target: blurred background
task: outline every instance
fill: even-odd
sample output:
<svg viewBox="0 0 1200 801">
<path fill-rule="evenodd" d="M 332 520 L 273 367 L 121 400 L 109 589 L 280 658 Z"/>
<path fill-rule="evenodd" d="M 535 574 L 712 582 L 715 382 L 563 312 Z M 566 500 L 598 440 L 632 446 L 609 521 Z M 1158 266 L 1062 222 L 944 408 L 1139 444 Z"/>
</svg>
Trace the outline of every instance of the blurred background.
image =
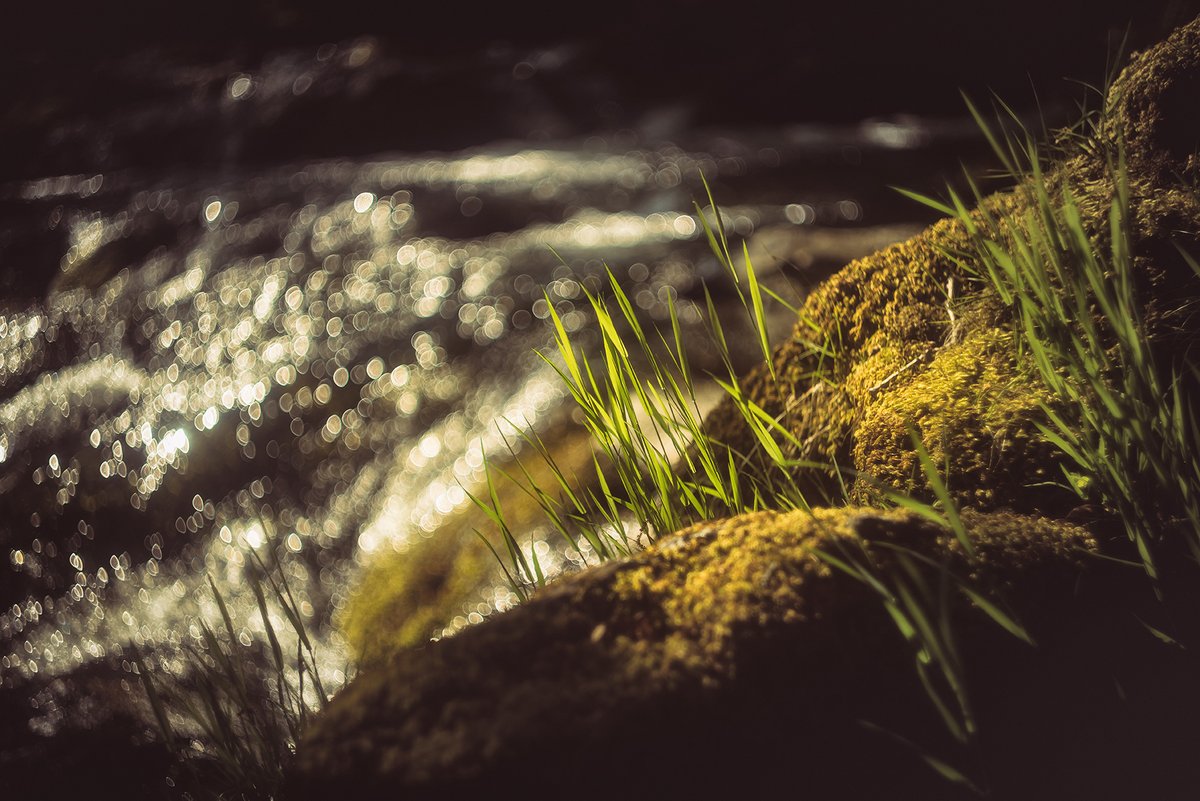
<svg viewBox="0 0 1200 801">
<path fill-rule="evenodd" d="M 1037 125 L 1070 123 L 1092 85 L 1100 87 L 1120 45 L 1145 47 L 1200 11 L 1200 2 L 819 3 L 687 2 L 369 4 L 216 0 L 189 5 L 135 0 L 121 3 L 39 3 L 8 10 L 0 48 L 0 725 L 0 766 L 19 797 L 50 798 L 103 785 L 133 796 L 175 797 L 133 670 L 132 643 L 163 676 L 186 673 L 189 648 L 203 647 L 196 621 L 216 614 L 208 576 L 231 603 L 239 645 L 252 655 L 265 634 L 244 579 L 250 551 L 278 552 L 333 678 L 344 678 L 353 654 L 332 625 L 366 565 L 438 536 L 505 445 L 495 422 L 506 419 L 547 432 L 567 418 L 563 387 L 535 353 L 552 344 L 545 322 L 551 303 L 585 348 L 589 341 L 584 289 L 598 289 L 609 266 L 650 320 L 664 320 L 673 301 L 690 333 L 703 334 L 697 303 L 707 283 L 722 303 L 723 278 L 703 239 L 694 203 L 707 204 L 699 176 L 707 176 L 731 232 L 748 240 L 763 275 L 794 296 L 844 262 L 915 232 L 932 217 L 890 186 L 934 193 L 986 153 L 959 91 L 986 106 L 993 91 Z M 483 586 L 427 632 L 433 638 L 479 621 L 515 601 L 504 587 Z"/>
<path fill-rule="evenodd" d="M 402 150 L 453 150 L 507 139 L 549 139 L 631 128 L 669 134 L 709 126 L 737 128 L 814 121 L 857 122 L 865 117 L 894 114 L 961 115 L 960 89 L 980 98 L 992 90 L 1016 105 L 1029 105 L 1034 86 L 1047 104 L 1079 96 L 1064 79 L 1100 81 L 1108 58 L 1127 31 L 1131 48 L 1151 42 L 1195 12 L 1195 2 L 1168 0 L 1133 4 L 1117 0 L 962 4 L 924 0 L 906 3 L 667 0 L 655 3 L 614 0 L 594 7 L 546 1 L 494 4 L 340 3 L 216 0 L 185 5 L 132 0 L 116 6 L 81 2 L 26 4 L 10 11 L 4 37 L 2 176 L 20 177 L 140 166 L 209 167 Z M 287 62 L 296 73 L 288 87 L 260 85 L 237 112 L 213 113 L 234 71 L 279 80 Z M 366 35 L 372 37 L 371 51 L 345 75 L 337 63 L 313 59 L 317 47 Z"/>
</svg>

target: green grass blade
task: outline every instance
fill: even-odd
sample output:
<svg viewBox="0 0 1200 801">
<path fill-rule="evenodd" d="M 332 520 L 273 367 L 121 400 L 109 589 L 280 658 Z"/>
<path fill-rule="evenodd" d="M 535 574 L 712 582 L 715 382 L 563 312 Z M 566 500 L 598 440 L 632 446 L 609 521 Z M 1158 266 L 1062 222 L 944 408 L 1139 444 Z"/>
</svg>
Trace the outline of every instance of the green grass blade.
<svg viewBox="0 0 1200 801">
<path fill-rule="evenodd" d="M 993 603 L 978 592 L 965 584 L 959 584 L 960 588 L 981 611 L 1013 636 L 1032 646 L 1036 644 L 1025 628 L 1012 617 L 1001 610 Z"/>
<path fill-rule="evenodd" d="M 900 187 L 894 186 L 889 186 L 890 189 L 909 199 L 933 209 L 948 216 L 956 216 L 956 210 L 950 206 L 931 197 L 917 192 Z"/>
<path fill-rule="evenodd" d="M 941 504 L 946 521 L 968 556 L 974 556 L 974 547 L 958 512 L 957 505 L 952 498 L 942 477 L 938 472 L 916 429 L 910 427 L 909 433 L 923 471 L 935 495 Z"/>
</svg>

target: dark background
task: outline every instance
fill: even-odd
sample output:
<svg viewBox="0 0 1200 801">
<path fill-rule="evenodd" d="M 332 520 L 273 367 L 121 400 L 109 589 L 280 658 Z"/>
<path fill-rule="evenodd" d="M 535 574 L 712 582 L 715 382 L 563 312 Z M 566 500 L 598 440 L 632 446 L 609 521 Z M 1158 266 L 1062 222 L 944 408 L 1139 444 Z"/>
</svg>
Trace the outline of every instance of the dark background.
<svg viewBox="0 0 1200 801">
<path fill-rule="evenodd" d="M 962 115 L 960 89 L 979 99 L 993 91 L 1020 108 L 1032 107 L 1034 86 L 1044 104 L 1079 98 L 1081 89 L 1063 78 L 1102 82 L 1107 62 L 1126 33 L 1130 48 L 1144 47 L 1200 12 L 1200 0 L 1014 2 L 766 2 L 762 0 L 574 3 L 370 3 L 266 0 L 43 2 L 8 10 L 0 52 L 0 180 L 143 166 L 200 167 L 388 151 L 451 150 L 508 138 L 564 137 L 639 125 L 665 109 L 674 126 L 762 126 L 809 121 L 835 121 L 894 114 Z M 231 155 L 225 127 L 187 109 L 205 96 L 219 97 L 231 71 L 253 72 L 281 51 L 303 52 L 363 35 L 372 36 L 376 54 L 392 65 L 370 81 L 276 115 Z M 516 63 L 555 47 L 555 63 L 526 77 L 522 96 L 507 91 Z M 530 115 L 515 113 L 530 91 L 552 114 L 551 125 L 531 128 Z M 133 126 L 139 108 L 176 104 L 176 118 Z"/>
</svg>

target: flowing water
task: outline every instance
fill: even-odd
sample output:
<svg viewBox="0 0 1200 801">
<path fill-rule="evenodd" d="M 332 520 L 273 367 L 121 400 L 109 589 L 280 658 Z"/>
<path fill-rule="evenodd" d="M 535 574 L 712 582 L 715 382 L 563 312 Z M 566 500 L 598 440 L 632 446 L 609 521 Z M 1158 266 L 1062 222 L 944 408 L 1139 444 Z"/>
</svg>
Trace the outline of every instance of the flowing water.
<svg viewBox="0 0 1200 801">
<path fill-rule="evenodd" d="M 700 333 L 701 284 L 723 287 L 692 203 L 703 196 L 701 173 L 714 185 L 731 231 L 754 242 L 778 277 L 802 284 L 813 271 L 899 236 L 921 212 L 885 189 L 887 183 L 927 184 L 941 166 L 937 154 L 963 127 L 910 120 L 701 132 L 671 127 L 668 113 L 635 128 L 588 136 L 518 139 L 458 152 L 246 161 L 235 158 L 241 131 L 269 111 L 276 118 L 329 81 L 337 88 L 388 66 L 352 43 L 278 55 L 257 73 L 209 65 L 204 74 L 221 89 L 186 112 L 213 125 L 230 154 L 211 167 L 137 167 L 15 181 L 0 186 L 0 244 L 10 243 L 0 280 L 13 294 L 0 300 L 0 668 L 7 747 L 84 723 L 101 707 L 79 677 L 110 674 L 134 692 L 131 643 L 166 671 L 183 671 L 187 646 L 203 647 L 198 620 L 218 617 L 208 576 L 229 602 L 242 647 L 263 638 L 263 626 L 245 580 L 249 551 L 277 551 L 333 684 L 343 677 L 348 655 L 329 622 L 371 556 L 435 531 L 481 478 L 484 461 L 504 451 L 498 419 L 543 426 L 563 412 L 565 393 L 552 369 L 534 354 L 552 345 L 546 320 L 551 303 L 569 330 L 585 334 L 589 323 L 583 289 L 599 289 L 607 263 L 649 318 L 665 319 L 668 299 L 679 300 L 689 332 Z M 141 109 L 124 123 L 150 130 L 172 118 L 172 100 Z M 514 601 L 499 588 L 462 615 L 473 622 Z"/>
</svg>

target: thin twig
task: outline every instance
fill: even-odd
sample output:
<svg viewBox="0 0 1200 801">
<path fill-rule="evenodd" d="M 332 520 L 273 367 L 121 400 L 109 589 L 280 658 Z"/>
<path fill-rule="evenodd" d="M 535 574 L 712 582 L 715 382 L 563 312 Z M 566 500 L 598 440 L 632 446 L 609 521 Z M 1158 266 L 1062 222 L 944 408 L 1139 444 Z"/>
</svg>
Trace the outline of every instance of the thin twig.
<svg viewBox="0 0 1200 801">
<path fill-rule="evenodd" d="M 885 386 L 929 356 L 929 350 L 920 354 L 867 390 L 871 394 L 875 394 Z"/>
</svg>

